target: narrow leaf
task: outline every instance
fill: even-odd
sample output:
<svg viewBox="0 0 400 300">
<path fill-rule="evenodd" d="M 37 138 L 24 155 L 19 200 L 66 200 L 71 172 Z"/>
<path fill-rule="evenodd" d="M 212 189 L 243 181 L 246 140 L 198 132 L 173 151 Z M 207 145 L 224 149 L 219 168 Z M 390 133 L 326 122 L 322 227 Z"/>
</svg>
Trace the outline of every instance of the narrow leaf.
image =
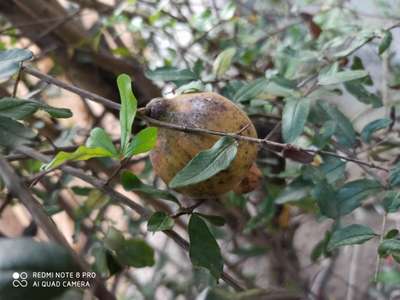
<svg viewBox="0 0 400 300">
<path fill-rule="evenodd" d="M 40 102 L 32 100 L 23 100 L 16 98 L 2 98 L 0 101 L 0 115 L 8 117 L 15 119 L 23 119 L 33 114 L 39 109 L 41 109 L 47 112 L 52 116 L 58 118 L 68 118 L 72 116 L 72 112 L 68 109 L 62 108 L 56 108 Z"/>
<path fill-rule="evenodd" d="M 220 277 L 223 270 L 223 261 L 221 253 L 219 246 L 214 237 L 211 233 L 205 222 L 197 214 L 193 214 L 190 219 L 188 227 L 188 230 L 190 242 L 189 255 L 193 265 L 199 267 L 203 267 L 209 270 L 212 275 L 218 280 Z"/>
<path fill-rule="evenodd" d="M 393 191 L 387 191 L 383 200 L 382 204 L 384 208 L 387 213 L 393 213 L 397 212 L 400 207 L 400 191 L 395 191 L 391 190 Z"/>
<path fill-rule="evenodd" d="M 42 169 L 47 170 L 58 167 L 68 161 L 82 161 L 87 160 L 98 157 L 111 157 L 114 155 L 107 150 L 102 148 L 89 148 L 85 146 L 81 146 L 73 152 L 66 152 L 62 151 L 58 153 L 50 163 L 43 165 Z"/>
<path fill-rule="evenodd" d="M 198 79 L 196 74 L 190 70 L 188 69 L 179 69 L 172 67 L 165 67 L 161 68 L 158 68 L 154 70 L 148 71 L 147 71 L 145 75 L 150 79 L 154 81 L 181 81 L 194 80 Z"/>
<path fill-rule="evenodd" d="M 215 215 L 211 215 L 199 213 L 195 213 L 212 224 L 216 226 L 224 226 L 226 223 L 225 219 L 223 217 Z"/>
<path fill-rule="evenodd" d="M 363 200 L 364 200 L 373 193 L 380 191 L 382 187 L 376 180 L 363 179 L 347 182 L 343 187 L 339 189 L 337 196 L 337 201 L 339 201 L 340 209 L 340 213 L 342 216 L 348 214 L 360 206 Z"/>
<path fill-rule="evenodd" d="M 267 81 L 264 77 L 259 79 L 255 80 L 245 84 L 240 88 L 237 91 L 233 97 L 232 101 L 239 102 L 243 102 L 251 100 L 255 98 L 263 92 L 266 87 L 267 83 Z"/>
<path fill-rule="evenodd" d="M 121 134 L 121 152 L 125 153 L 127 147 L 130 139 L 133 122 L 136 114 L 137 108 L 137 101 L 132 91 L 131 80 L 129 76 L 125 74 L 120 74 L 117 79 L 117 83 L 120 95 L 121 101 L 121 108 L 119 118 L 120 118 Z"/>
<path fill-rule="evenodd" d="M 379 50 L 379 55 L 382 55 L 390 46 L 392 42 L 393 38 L 392 34 L 390 30 L 386 30 L 388 31 L 385 31 L 384 35 L 380 44 L 379 47 L 378 52 Z"/>
<path fill-rule="evenodd" d="M 4 98 L 0 99 L 0 115 L 14 119 L 16 119 L 20 120 L 25 118 L 26 117 L 31 115 L 37 111 L 39 107 L 39 104 L 35 102 L 31 101 L 26 101 L 13 98 Z"/>
<path fill-rule="evenodd" d="M 19 145 L 26 144 L 30 143 L 31 141 L 36 135 L 32 130 L 26 127 L 22 124 L 8 117 L 0 116 L 0 145 L 6 147 L 14 147 Z"/>
<path fill-rule="evenodd" d="M 369 73 L 364 70 L 347 70 L 349 71 L 344 71 L 331 74 L 332 73 L 324 74 L 320 75 L 318 78 L 318 84 L 321 85 L 331 85 L 338 84 L 349 81 L 366 77 Z"/>
<path fill-rule="evenodd" d="M 318 101 L 318 106 L 322 109 L 322 113 L 326 114 L 327 118 L 335 122 L 336 126 L 335 135 L 337 138 L 339 143 L 345 146 L 350 147 L 354 146 L 356 142 L 356 134 L 352 124 L 348 118 L 337 108 L 333 105 L 325 101 L 320 100 L 322 101 Z"/>
<path fill-rule="evenodd" d="M 295 99 L 291 98 L 286 101 L 285 106 L 283 111 L 282 122 L 282 132 L 285 142 L 290 143 L 294 142 L 298 136 L 302 134 L 305 125 L 309 114 L 310 108 L 310 100 L 306 98 L 304 99 Z"/>
<path fill-rule="evenodd" d="M 132 140 L 127 149 L 125 156 L 128 157 L 142 153 L 148 152 L 149 151 L 156 145 L 157 139 L 157 131 L 158 131 L 156 127 L 147 127 L 139 132 L 138 134 L 134 136 Z"/>
<path fill-rule="evenodd" d="M 123 171 L 121 175 L 121 182 L 124 189 L 128 191 L 132 191 L 145 194 L 145 195 L 159 199 L 162 199 L 174 202 L 179 206 L 182 206 L 179 202 L 176 197 L 167 191 L 157 189 L 152 186 L 143 183 L 137 176 L 132 173 L 128 171 Z"/>
<path fill-rule="evenodd" d="M 7 78 L 12 76 L 13 75 L 19 70 L 21 61 L 22 62 L 31 59 L 33 55 L 31 51 L 23 49 L 10 49 L 12 50 L 0 51 L 0 79 L 7 79 Z"/>
<path fill-rule="evenodd" d="M 200 152 L 181 170 L 176 174 L 174 178 L 170 181 L 169 186 L 174 189 L 180 187 L 195 184 L 203 181 L 213 176 L 223 170 L 227 169 L 235 157 L 237 152 L 237 143 L 232 137 L 223 137 L 216 142 L 211 148 Z"/>
<path fill-rule="evenodd" d="M 400 184 L 400 163 L 397 163 L 394 167 L 390 169 L 389 178 L 389 182 L 392 187 L 399 186 Z"/>
<path fill-rule="evenodd" d="M 390 125 L 392 121 L 388 118 L 381 118 L 383 119 L 378 119 L 373 121 L 369 123 L 362 129 L 361 136 L 362 140 L 367 143 L 371 141 L 370 140 L 373 134 L 374 133 L 379 130 L 386 128 Z"/>
<path fill-rule="evenodd" d="M 321 214 L 329 218 L 335 219 L 340 216 L 339 205 L 337 200 L 336 193 L 332 186 L 324 180 L 322 180 L 316 184 L 313 190 L 313 195 L 316 200 Z"/>
<path fill-rule="evenodd" d="M 372 229 L 364 225 L 353 224 L 348 226 L 341 228 L 333 232 L 332 236 L 328 244 L 328 250 L 331 251 L 336 248 L 347 245 L 361 244 L 371 239 L 377 235 L 372 230 Z"/>
<path fill-rule="evenodd" d="M 370 104 L 375 108 L 382 107 L 382 100 L 378 96 L 373 93 L 369 92 L 363 85 L 363 81 L 366 79 L 361 79 L 363 80 L 356 80 L 345 82 L 344 85 L 347 91 L 352 95 L 359 101 L 366 104 Z"/>
<path fill-rule="evenodd" d="M 110 137 L 105 131 L 104 129 L 98 127 L 91 129 L 90 135 L 85 145 L 89 148 L 101 148 L 109 152 L 114 156 L 115 156 L 119 155 Z"/>
<path fill-rule="evenodd" d="M 232 60 L 236 52 L 236 48 L 228 48 L 220 53 L 216 58 L 213 64 L 213 74 L 218 78 L 222 77 L 225 73 L 230 67 L 232 63 Z"/>
<path fill-rule="evenodd" d="M 41 105 L 39 108 L 45 111 L 54 118 L 68 118 L 72 117 L 73 114 L 72 114 L 71 110 L 70 110 L 66 108 L 58 108 L 43 104 L 41 104 Z"/>
<path fill-rule="evenodd" d="M 8 63 L 17 62 L 17 63 L 28 60 L 32 58 L 33 54 L 31 51 L 24 49 L 10 49 L 12 50 L 0 51 L 0 63 Z"/>
<path fill-rule="evenodd" d="M 396 239 L 384 239 L 380 244 L 378 248 L 378 252 L 380 256 L 385 257 L 389 255 L 399 255 L 400 253 L 400 240 Z"/>
<path fill-rule="evenodd" d="M 174 225 L 174 220 L 164 212 L 155 212 L 150 218 L 148 221 L 147 226 L 147 230 L 151 232 L 153 232 L 167 230 L 171 229 Z"/>
</svg>

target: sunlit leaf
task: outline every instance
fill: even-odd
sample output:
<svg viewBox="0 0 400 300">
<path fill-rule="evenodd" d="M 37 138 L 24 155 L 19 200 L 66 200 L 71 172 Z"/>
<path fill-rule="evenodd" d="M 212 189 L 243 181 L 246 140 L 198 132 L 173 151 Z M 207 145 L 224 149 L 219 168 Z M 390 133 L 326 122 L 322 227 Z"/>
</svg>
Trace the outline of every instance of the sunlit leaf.
<svg viewBox="0 0 400 300">
<path fill-rule="evenodd" d="M 98 127 L 91 129 L 90 135 L 86 143 L 86 146 L 90 148 L 102 148 L 109 152 L 114 156 L 117 156 L 118 154 L 117 150 L 114 145 L 110 137 L 105 131 L 104 129 Z"/>
<path fill-rule="evenodd" d="M 235 157 L 237 152 L 237 143 L 232 137 L 223 137 L 214 144 L 212 148 L 199 152 L 185 167 L 176 174 L 174 178 L 170 181 L 169 186 L 174 189 L 180 187 L 195 184 L 203 181 L 213 176 L 223 170 L 227 169 Z"/>
<path fill-rule="evenodd" d="M 232 63 L 232 60 L 236 52 L 236 48 L 228 48 L 220 53 L 216 58 L 213 64 L 213 74 L 218 78 L 222 77 L 225 73 L 230 67 Z"/>
<path fill-rule="evenodd" d="M 119 117 L 120 121 L 121 131 L 121 152 L 125 153 L 126 149 L 128 146 L 131 134 L 132 127 L 135 117 L 137 109 L 137 101 L 132 91 L 131 80 L 129 76 L 125 74 L 118 75 L 117 81 L 121 102 L 121 108 Z"/>
<path fill-rule="evenodd" d="M 305 125 L 307 120 L 310 109 L 310 100 L 306 98 L 304 99 L 287 99 L 283 112 L 282 119 L 282 132 L 285 142 L 290 143 L 294 142 L 298 136 L 302 134 Z"/>
<path fill-rule="evenodd" d="M 142 153 L 148 152 L 149 151 L 156 145 L 157 139 L 157 128 L 155 127 L 147 127 L 135 135 L 132 140 L 127 149 L 125 156 L 128 157 Z"/>
<path fill-rule="evenodd" d="M 93 158 L 102 157 L 111 157 L 114 155 L 107 150 L 102 148 L 89 148 L 85 146 L 81 146 L 73 152 L 66 152 L 62 151 L 58 153 L 50 163 L 43 165 L 43 170 L 48 170 L 59 166 L 69 161 L 81 161 L 88 160 Z"/>
</svg>

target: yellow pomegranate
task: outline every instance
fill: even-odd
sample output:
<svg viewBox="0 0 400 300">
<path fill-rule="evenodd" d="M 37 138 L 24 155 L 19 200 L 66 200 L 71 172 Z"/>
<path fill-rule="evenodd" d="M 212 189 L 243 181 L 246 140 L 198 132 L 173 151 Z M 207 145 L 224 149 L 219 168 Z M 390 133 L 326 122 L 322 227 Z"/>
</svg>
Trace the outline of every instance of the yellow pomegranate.
<svg viewBox="0 0 400 300">
<path fill-rule="evenodd" d="M 241 109 L 228 99 L 215 93 L 196 93 L 180 95 L 172 99 L 157 98 L 150 101 L 146 107 L 145 114 L 151 118 L 187 127 L 201 128 L 229 133 L 235 133 L 246 127 L 241 134 L 247 136 L 256 137 L 256 131 L 251 121 Z M 208 134 L 187 133 L 166 128 L 159 128 L 157 144 L 150 154 L 150 158 L 155 171 L 167 185 L 177 173 L 193 158 L 201 151 L 211 148 L 220 137 Z M 235 158 L 227 169 L 222 171 L 202 182 L 176 189 L 180 193 L 197 198 L 212 197 L 225 193 L 233 189 L 247 174 L 257 155 L 257 145 L 246 141 L 239 141 L 237 154 Z"/>
</svg>

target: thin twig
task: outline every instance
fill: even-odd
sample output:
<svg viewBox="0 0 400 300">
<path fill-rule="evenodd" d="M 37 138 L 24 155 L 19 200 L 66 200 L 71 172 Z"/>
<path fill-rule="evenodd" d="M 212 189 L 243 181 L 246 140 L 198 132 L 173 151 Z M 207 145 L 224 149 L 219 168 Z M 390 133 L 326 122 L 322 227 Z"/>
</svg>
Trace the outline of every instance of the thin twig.
<svg viewBox="0 0 400 300">
<path fill-rule="evenodd" d="M 16 81 L 14 85 L 13 91 L 11 96 L 15 98 L 17 93 L 18 87 L 19 84 L 21 79 L 22 73 L 23 62 L 20 62 L 19 67 L 19 68 Z"/>
<path fill-rule="evenodd" d="M 188 127 L 153 119 L 145 115 L 145 109 L 140 109 L 138 112 L 137 117 L 142 119 L 156 126 L 184 132 L 207 134 L 219 136 L 229 136 L 237 140 L 241 140 L 266 146 L 278 147 L 283 150 L 287 149 L 291 149 L 304 152 L 315 155 L 318 154 L 333 156 L 344 160 L 352 162 L 372 168 L 379 169 L 388 172 L 390 171 L 388 169 L 374 164 L 328 151 L 302 148 L 292 144 L 288 144 L 271 141 L 267 139 L 261 139 L 253 137 L 240 135 L 233 133 L 229 133 L 200 128 Z M 24 67 L 23 69 L 28 73 L 45 81 L 56 85 L 60 87 L 82 96 L 83 97 L 102 104 L 107 107 L 112 109 L 119 110 L 121 105 L 111 100 L 87 91 L 70 84 L 63 82 L 48 75 L 42 73 L 30 67 Z"/>
<path fill-rule="evenodd" d="M 383 216 L 382 221 L 379 244 L 380 242 L 381 244 L 384 238 L 386 226 L 387 216 L 386 212 Z M 377 283 L 378 277 L 380 270 L 381 259 L 379 253 L 377 253 L 376 262 L 376 266 L 374 276 L 374 282 Z"/>
<path fill-rule="evenodd" d="M 175 219 L 176 218 L 180 217 L 180 216 L 188 214 L 192 214 L 195 209 L 203 204 L 206 200 L 207 199 L 202 199 L 198 201 L 193 205 L 192 206 L 180 209 L 177 213 L 171 216 L 171 217 Z"/>
</svg>

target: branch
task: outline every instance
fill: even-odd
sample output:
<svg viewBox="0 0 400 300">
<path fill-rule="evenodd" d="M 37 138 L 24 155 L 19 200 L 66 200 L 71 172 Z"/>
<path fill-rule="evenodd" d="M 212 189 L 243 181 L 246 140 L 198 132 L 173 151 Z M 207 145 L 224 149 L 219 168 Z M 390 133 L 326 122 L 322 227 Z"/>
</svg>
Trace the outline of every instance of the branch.
<svg viewBox="0 0 400 300">
<path fill-rule="evenodd" d="M 275 147 L 285 150 L 289 149 L 314 155 L 318 154 L 331 156 L 371 168 L 377 169 L 389 172 L 389 169 L 365 161 L 338 154 L 333 152 L 321 150 L 302 148 L 292 144 L 280 143 L 266 139 L 262 139 L 231 133 L 217 131 L 201 128 L 188 127 L 179 125 L 150 118 L 144 114 L 146 108 L 138 109 L 137 117 L 142 119 L 153 125 L 174 130 L 190 133 L 207 134 L 219 136 L 228 136 L 237 140 L 241 140 L 266 146 Z M 116 110 L 120 110 L 120 105 L 117 103 L 111 100 L 87 91 L 70 84 L 61 81 L 48 75 L 42 73 L 30 67 L 25 67 L 24 65 L 23 70 L 28 73 L 49 83 L 53 84 L 77 94 L 83 97 L 99 103 L 109 108 Z"/>
<path fill-rule="evenodd" d="M 147 218 L 151 215 L 151 211 L 132 200 L 126 196 L 116 191 L 108 185 L 106 185 L 106 181 L 97 178 L 93 176 L 88 175 L 79 169 L 68 166 L 62 166 L 60 169 L 67 173 L 76 177 L 90 184 L 109 196 L 113 200 L 130 208 L 142 217 Z M 16 149 L 16 151 L 46 163 L 50 161 L 50 158 L 31 148 L 25 146 L 21 146 Z M 166 230 L 162 232 L 175 241 L 177 245 L 187 251 L 189 250 L 189 243 L 176 232 L 172 230 Z M 245 289 L 238 283 L 227 273 L 223 272 L 220 278 L 237 291 L 242 291 Z"/>
<path fill-rule="evenodd" d="M 79 267 L 84 271 L 89 271 L 90 269 L 86 262 L 78 256 L 76 252 L 71 247 L 54 222 L 45 212 L 42 207 L 32 195 L 28 189 L 17 175 L 9 163 L 0 154 L 0 177 L 2 177 L 10 193 L 17 197 L 27 209 L 29 211 L 37 225 L 44 230 L 49 239 L 65 247 L 70 253 Z M 108 300 L 115 300 L 115 298 L 105 287 L 99 278 L 96 278 L 95 283 L 95 294 L 99 299 Z"/>
</svg>

